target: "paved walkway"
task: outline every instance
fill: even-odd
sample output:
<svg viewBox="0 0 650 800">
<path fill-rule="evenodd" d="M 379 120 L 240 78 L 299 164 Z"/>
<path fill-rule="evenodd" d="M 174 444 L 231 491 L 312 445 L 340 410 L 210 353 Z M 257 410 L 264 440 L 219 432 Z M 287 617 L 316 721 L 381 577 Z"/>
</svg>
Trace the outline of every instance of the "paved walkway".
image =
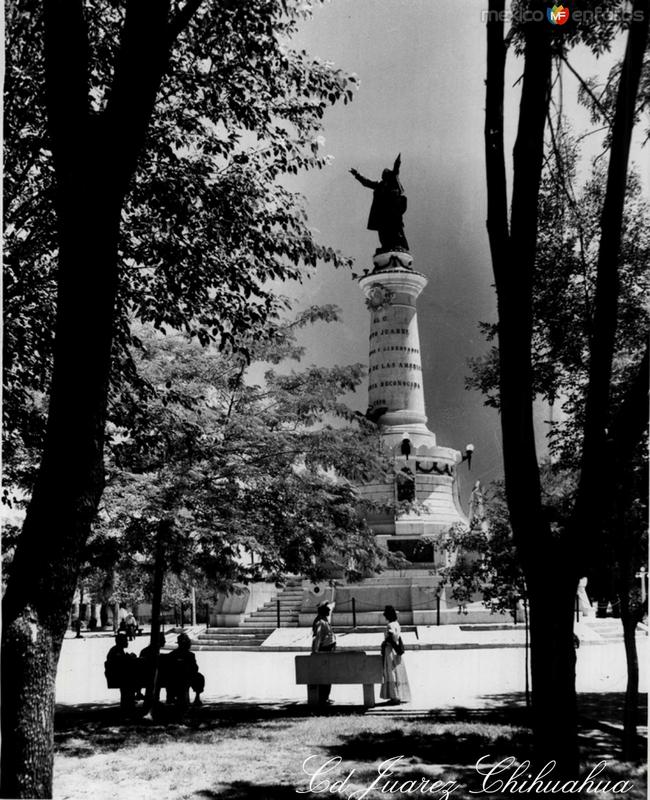
<svg viewBox="0 0 650 800">
<path fill-rule="evenodd" d="M 511 626 L 485 625 L 442 625 L 440 626 L 416 626 L 415 630 L 408 630 L 403 633 L 403 639 L 408 651 L 427 650 L 496 648 L 501 649 L 513 647 L 520 648 L 525 647 L 526 633 L 524 625 Z M 272 632 L 261 646 L 267 651 L 310 651 L 312 635 L 309 628 L 280 628 Z M 337 649 L 350 649 L 379 650 L 383 635 L 383 626 L 369 632 L 350 631 L 346 632 L 337 632 Z M 582 644 L 602 644 L 613 640 L 604 637 L 599 629 L 608 630 L 612 627 L 612 619 L 575 623 L 574 630 Z M 641 642 L 645 639 L 645 633 L 640 631 L 638 637 Z"/>
<path fill-rule="evenodd" d="M 524 649 L 520 647 L 498 649 L 493 646 L 488 649 L 450 649 L 410 651 L 404 656 L 412 692 L 410 708 L 420 709 L 464 707 L 472 708 L 501 704 L 506 696 L 524 692 Z M 197 661 L 206 678 L 205 700 L 215 702 L 298 702 L 306 700 L 306 687 L 295 685 L 294 662 L 295 653 L 287 652 L 197 652 Z M 112 643 L 111 637 L 89 636 L 82 639 L 67 638 L 64 642 L 57 678 L 57 702 L 64 705 L 118 703 L 118 691 L 106 689 L 103 666 L 105 656 Z M 577 652 L 577 689 L 583 693 L 608 694 L 625 692 L 626 679 L 625 656 L 622 642 L 601 644 L 585 644 Z M 361 704 L 361 686 L 334 686 L 331 698 L 338 704 Z M 647 692 L 648 640 L 639 640 L 641 692 Z M 141 635 L 130 647 L 137 654 L 147 643 L 147 637 Z"/>
</svg>

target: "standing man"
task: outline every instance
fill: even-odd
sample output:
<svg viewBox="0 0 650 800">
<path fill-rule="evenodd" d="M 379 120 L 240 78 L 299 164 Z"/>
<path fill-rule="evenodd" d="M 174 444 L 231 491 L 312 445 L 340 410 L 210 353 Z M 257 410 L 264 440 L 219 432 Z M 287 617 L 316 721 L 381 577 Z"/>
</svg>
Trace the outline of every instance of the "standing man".
<svg viewBox="0 0 650 800">
<path fill-rule="evenodd" d="M 312 625 L 313 640 L 312 641 L 312 655 L 320 653 L 333 652 L 336 648 L 336 638 L 330 623 L 329 618 L 331 611 L 330 604 L 325 601 L 319 604 L 317 608 L 317 614 Z M 319 704 L 324 705 L 333 703 L 329 698 L 331 690 L 331 685 L 319 685 Z"/>
</svg>

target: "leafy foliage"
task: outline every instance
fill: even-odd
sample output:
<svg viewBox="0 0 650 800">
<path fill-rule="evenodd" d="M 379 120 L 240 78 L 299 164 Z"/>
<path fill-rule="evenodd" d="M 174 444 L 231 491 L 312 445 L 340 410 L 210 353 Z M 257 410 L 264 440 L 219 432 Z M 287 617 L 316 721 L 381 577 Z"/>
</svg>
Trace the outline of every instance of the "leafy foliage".
<svg viewBox="0 0 650 800">
<path fill-rule="evenodd" d="M 597 162 L 580 192 L 574 195 L 572 188 L 578 169 L 578 150 L 574 140 L 566 130 L 558 142 L 558 158 L 550 152 L 540 191 L 538 247 L 534 279 L 532 356 L 534 389 L 537 396 L 552 404 L 559 404 L 562 412 L 550 429 L 549 443 L 551 450 L 565 466 L 576 465 L 579 457 L 589 354 L 589 343 L 593 327 L 595 285 L 605 181 L 604 168 Z M 647 299 L 649 287 L 647 265 L 650 254 L 650 207 L 644 198 L 640 177 L 632 172 L 628 180 L 620 263 L 620 296 L 612 383 L 614 408 L 618 405 L 625 388 L 638 367 L 650 327 Z M 484 393 L 486 404 L 498 408 L 498 350 L 494 345 L 485 355 L 470 361 L 472 372 L 466 384 Z M 481 328 L 490 342 L 497 335 L 497 326 L 482 322 Z"/>
<path fill-rule="evenodd" d="M 450 564 L 441 570 L 444 582 L 451 586 L 452 597 L 461 604 L 469 603 L 479 594 L 487 608 L 494 612 L 511 611 L 516 602 L 528 597 L 525 579 L 515 547 L 509 516 L 504 484 L 500 481 L 492 484 L 490 493 L 485 500 L 485 516 L 474 516 L 469 528 L 459 523 L 451 528 L 445 540 L 445 548 L 450 555 Z M 555 538 L 565 534 L 570 519 L 576 480 L 574 471 L 559 468 L 556 464 L 545 463 L 541 470 L 543 510 Z"/>
<path fill-rule="evenodd" d="M 450 565 L 441 569 L 443 582 L 451 587 L 451 596 L 461 605 L 472 602 L 477 594 L 482 596 L 485 606 L 494 612 L 510 611 L 518 600 L 526 596 L 525 582 L 516 553 L 509 522 L 508 513 L 503 487 L 499 484 L 495 484 L 493 496 L 486 503 L 486 525 L 476 517 L 469 528 L 459 523 L 452 526 L 445 540 L 444 546 L 450 556 Z"/>
<path fill-rule="evenodd" d="M 137 367 L 151 388 L 145 404 L 135 394 L 119 425 L 111 424 L 109 478 L 95 531 L 87 550 L 92 564 L 123 570 L 150 560 L 161 521 L 170 522 L 172 531 L 165 545 L 169 571 L 194 581 L 206 581 L 213 592 L 238 582 L 270 577 L 279 580 L 287 573 L 304 574 L 316 579 L 337 574 L 367 575 L 378 568 L 382 555 L 364 518 L 367 510 L 356 492 L 355 482 L 383 474 L 386 468 L 374 426 L 342 402 L 342 396 L 356 388 L 363 375 L 362 366 L 290 369 L 267 368 L 262 383 L 251 383 L 250 370 L 260 371 L 258 359 L 275 364 L 303 355 L 296 339 L 298 327 L 316 318 L 334 319 L 335 309 L 324 308 L 322 314 L 311 308 L 289 325 L 270 327 L 246 346 L 253 359 L 250 367 L 244 355 L 203 348 L 186 335 L 162 336 L 149 329 L 140 331 L 140 346 L 135 354 Z"/>
<path fill-rule="evenodd" d="M 183 331 L 203 344 L 242 342 L 242 334 L 274 317 L 286 303 L 271 290 L 270 279 L 300 279 L 319 262 L 348 265 L 347 259 L 314 241 L 300 197 L 277 179 L 300 170 L 326 166 L 320 120 L 329 104 L 352 99 L 356 79 L 288 45 L 299 21 L 309 13 L 310 3 L 272 0 L 232 0 L 199 5 L 172 51 L 170 64 L 157 100 L 146 143 L 123 211 L 119 255 L 121 265 L 113 372 L 113 405 L 119 404 L 119 385 L 135 379 L 131 353 L 133 319 L 163 330 Z M 4 404 L 5 458 L 9 483 L 30 487 L 41 446 L 50 376 L 55 311 L 57 248 L 53 199 L 54 173 L 46 123 L 42 8 L 35 0 L 9 3 L 7 14 L 7 62 L 5 86 L 5 157 Z M 97 119 L 107 108 L 123 22 L 124 3 L 87 2 L 83 4 L 90 46 L 89 105 Z"/>
</svg>

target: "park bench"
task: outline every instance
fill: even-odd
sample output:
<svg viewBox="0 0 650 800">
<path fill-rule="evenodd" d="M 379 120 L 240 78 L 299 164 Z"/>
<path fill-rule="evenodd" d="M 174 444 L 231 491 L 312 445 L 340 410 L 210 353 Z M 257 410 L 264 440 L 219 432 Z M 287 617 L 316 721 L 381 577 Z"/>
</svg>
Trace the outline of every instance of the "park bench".
<svg viewBox="0 0 650 800">
<path fill-rule="evenodd" d="M 369 655 L 362 651 L 335 651 L 295 657 L 296 684 L 307 684 L 307 697 L 309 706 L 318 704 L 318 685 L 362 684 L 363 688 L 363 705 L 367 707 L 375 706 L 374 685 L 382 682 L 382 657 L 378 655 Z"/>
</svg>

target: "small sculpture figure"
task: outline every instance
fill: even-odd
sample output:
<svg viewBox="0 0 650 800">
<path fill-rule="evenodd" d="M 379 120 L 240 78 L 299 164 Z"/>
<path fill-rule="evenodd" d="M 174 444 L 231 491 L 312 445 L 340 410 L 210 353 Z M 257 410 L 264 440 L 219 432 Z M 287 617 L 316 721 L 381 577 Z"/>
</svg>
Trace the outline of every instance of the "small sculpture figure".
<svg viewBox="0 0 650 800">
<path fill-rule="evenodd" d="M 375 252 L 380 253 L 394 250 L 408 252 L 409 248 L 404 232 L 403 217 L 407 207 L 407 200 L 399 179 L 399 171 L 401 163 L 401 153 L 394 162 L 393 170 L 383 169 L 381 181 L 375 181 L 365 178 L 354 168 L 350 169 L 350 173 L 365 187 L 373 189 L 373 200 L 370 211 L 367 228 L 378 232 L 381 247 Z"/>
<path fill-rule="evenodd" d="M 469 506 L 469 520 L 470 526 L 474 526 L 484 531 L 487 531 L 487 520 L 485 510 L 483 493 L 480 481 L 476 480 L 471 495 Z"/>
</svg>

